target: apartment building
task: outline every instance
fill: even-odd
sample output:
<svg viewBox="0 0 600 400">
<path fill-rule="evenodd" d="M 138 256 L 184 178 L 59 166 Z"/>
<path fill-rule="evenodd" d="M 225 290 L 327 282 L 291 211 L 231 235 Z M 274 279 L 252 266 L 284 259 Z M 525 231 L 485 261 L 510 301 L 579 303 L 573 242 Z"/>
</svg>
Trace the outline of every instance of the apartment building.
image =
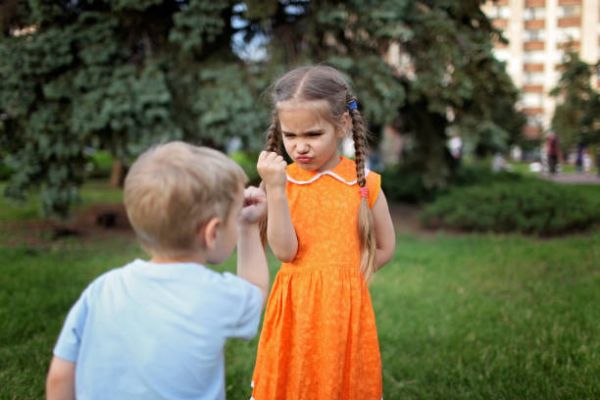
<svg viewBox="0 0 600 400">
<path fill-rule="evenodd" d="M 506 62 L 508 72 L 515 84 L 522 92 L 519 108 L 528 116 L 528 122 L 524 132 L 527 137 L 538 138 L 549 128 L 557 101 L 548 94 L 556 86 L 561 74 L 560 67 L 565 51 L 568 46 L 578 51 L 581 58 L 588 63 L 596 63 L 600 55 L 600 0 L 498 0 L 487 2 L 482 9 L 497 28 L 501 28 L 509 44 L 496 43 L 495 52 L 497 58 Z M 600 77 L 596 76 L 591 84 L 600 88 Z"/>
</svg>

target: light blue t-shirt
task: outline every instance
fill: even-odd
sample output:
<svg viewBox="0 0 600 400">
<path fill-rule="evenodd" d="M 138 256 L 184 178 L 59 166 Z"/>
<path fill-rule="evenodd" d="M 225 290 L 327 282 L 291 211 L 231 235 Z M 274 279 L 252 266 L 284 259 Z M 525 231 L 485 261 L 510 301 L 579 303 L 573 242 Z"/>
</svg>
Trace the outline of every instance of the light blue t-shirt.
<svg viewBox="0 0 600 400">
<path fill-rule="evenodd" d="M 264 295 L 259 288 L 229 273 L 217 273 L 199 264 L 189 263 L 158 264 L 137 260 L 124 267 L 110 271 L 100 276 L 86 288 L 69 313 L 54 349 L 54 356 L 76 363 L 76 396 L 78 400 L 97 399 L 126 400 L 145 399 L 225 399 L 223 350 L 226 339 L 232 337 L 250 339 L 257 334 Z"/>
</svg>

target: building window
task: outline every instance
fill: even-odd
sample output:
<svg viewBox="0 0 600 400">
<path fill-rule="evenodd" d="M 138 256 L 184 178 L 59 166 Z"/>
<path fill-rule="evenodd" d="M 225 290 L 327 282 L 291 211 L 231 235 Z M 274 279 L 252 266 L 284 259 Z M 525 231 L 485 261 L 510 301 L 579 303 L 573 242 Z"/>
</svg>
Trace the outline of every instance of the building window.
<svg viewBox="0 0 600 400">
<path fill-rule="evenodd" d="M 534 126 L 541 126 L 542 124 L 542 120 L 539 116 L 533 115 L 531 115 L 527 117 L 527 125 Z"/>
<path fill-rule="evenodd" d="M 573 17 L 581 15 L 581 7 L 578 5 L 569 5 L 567 6 L 563 6 L 559 7 L 558 12 L 558 16 L 559 18 L 566 17 Z"/>
<path fill-rule="evenodd" d="M 524 33 L 524 41 L 537 41 L 542 40 L 542 42 L 545 38 L 545 30 L 525 30 Z"/>
<path fill-rule="evenodd" d="M 566 27 L 568 28 L 564 28 L 558 29 L 557 35 L 558 37 L 558 42 L 560 43 L 580 40 L 581 36 L 581 32 L 580 28 L 576 27 Z"/>
<path fill-rule="evenodd" d="M 491 17 L 498 19 L 509 19 L 510 17 L 510 8 L 506 6 L 499 6 L 495 8 L 495 9 L 492 13 Z"/>
<path fill-rule="evenodd" d="M 529 85 L 540 85 L 544 84 L 544 80 L 545 78 L 544 73 L 538 72 L 527 72 L 524 77 L 524 84 Z"/>
<path fill-rule="evenodd" d="M 524 93 L 523 96 L 523 105 L 526 107 L 533 107 L 537 108 L 538 107 L 542 107 L 543 101 L 543 94 L 541 93 Z"/>
<path fill-rule="evenodd" d="M 510 56 L 510 54 L 508 50 L 506 49 L 495 49 L 494 52 L 495 58 L 500 61 L 505 62 L 509 60 Z"/>
<path fill-rule="evenodd" d="M 545 8 L 541 7 L 537 7 L 533 8 L 528 8 L 524 10 L 524 20 L 538 20 L 545 19 Z"/>
<path fill-rule="evenodd" d="M 531 51 L 529 52 L 525 52 L 523 58 L 524 62 L 527 63 L 544 63 L 546 60 L 546 53 L 543 51 Z"/>
</svg>

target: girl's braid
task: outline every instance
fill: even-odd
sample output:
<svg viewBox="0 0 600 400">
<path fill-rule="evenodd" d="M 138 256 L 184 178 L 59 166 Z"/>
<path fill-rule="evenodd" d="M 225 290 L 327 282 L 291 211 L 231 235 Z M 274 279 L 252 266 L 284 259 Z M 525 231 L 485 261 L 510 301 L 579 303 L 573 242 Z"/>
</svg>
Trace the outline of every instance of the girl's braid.
<svg viewBox="0 0 600 400">
<path fill-rule="evenodd" d="M 278 114 L 275 108 L 272 113 L 272 120 L 271 124 L 268 129 L 267 133 L 267 137 L 266 150 L 271 152 L 275 152 L 281 155 L 281 143 L 282 145 L 281 133 L 279 127 L 279 123 Z"/>
<path fill-rule="evenodd" d="M 360 187 L 365 187 L 366 183 L 365 171 L 365 167 L 367 147 L 367 143 L 366 130 L 363 118 L 357 108 L 348 110 L 352 121 L 352 134 L 355 150 L 355 158 L 357 177 L 358 183 Z M 349 94 L 347 96 L 347 102 L 349 103 L 357 100 Z"/>
</svg>

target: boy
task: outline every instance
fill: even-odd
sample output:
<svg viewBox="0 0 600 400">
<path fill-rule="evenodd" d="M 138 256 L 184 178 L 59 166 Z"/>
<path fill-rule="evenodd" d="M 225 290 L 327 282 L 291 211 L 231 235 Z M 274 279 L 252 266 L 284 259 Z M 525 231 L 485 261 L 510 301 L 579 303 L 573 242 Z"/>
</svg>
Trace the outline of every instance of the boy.
<svg viewBox="0 0 600 400">
<path fill-rule="evenodd" d="M 47 399 L 190 399 L 225 399 L 223 347 L 228 337 L 252 338 L 256 334 L 269 283 L 267 262 L 260 238 L 258 223 L 266 214 L 265 192 L 257 188 L 243 188 L 247 177 L 239 166 L 217 151 L 178 142 L 172 142 L 149 149 L 132 165 L 125 182 L 124 200 L 129 219 L 142 245 L 151 257 L 150 261 L 136 260 L 122 268 L 112 270 L 102 275 L 86 288 L 69 313 L 57 342 L 47 379 Z M 202 264 L 219 264 L 231 255 L 237 241 L 238 248 L 237 277 L 228 273 L 216 273 Z"/>
</svg>

